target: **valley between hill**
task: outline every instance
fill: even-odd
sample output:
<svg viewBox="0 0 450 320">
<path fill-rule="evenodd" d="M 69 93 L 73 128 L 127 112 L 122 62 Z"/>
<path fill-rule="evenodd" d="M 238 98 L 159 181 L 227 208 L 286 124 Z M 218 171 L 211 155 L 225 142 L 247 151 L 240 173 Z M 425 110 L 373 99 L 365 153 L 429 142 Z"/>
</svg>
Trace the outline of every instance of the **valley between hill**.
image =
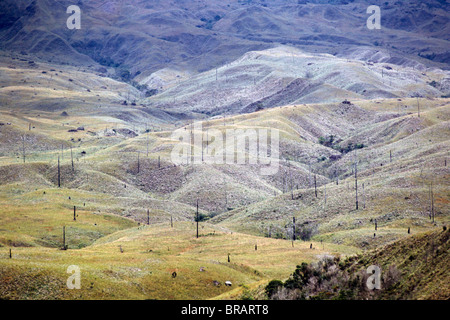
<svg viewBox="0 0 450 320">
<path fill-rule="evenodd" d="M 296 49 L 280 48 L 247 53 L 239 59 L 217 70 L 200 73 L 172 85 L 157 95 L 146 97 L 135 87 L 97 73 L 89 68 L 56 65 L 16 54 L 2 53 L 0 64 L 0 299 L 192 299 L 264 297 L 264 286 L 272 279 L 286 280 L 301 262 L 312 263 L 325 256 L 367 260 L 378 252 L 387 252 L 391 258 L 382 261 L 385 266 L 394 261 L 399 266 L 416 249 L 407 245 L 418 241 L 423 249 L 449 223 L 449 197 L 450 105 L 448 95 L 448 73 L 436 68 L 418 70 L 405 66 L 346 60 L 327 55 L 310 55 Z M 276 174 L 269 176 L 260 175 L 261 165 L 172 164 L 171 153 L 178 141 L 171 135 L 176 129 L 204 136 L 206 130 L 256 129 L 277 129 L 280 134 L 280 165 Z M 420 264 L 421 275 L 430 281 L 430 290 L 407 291 L 407 275 L 415 271 L 405 264 L 402 294 L 386 294 L 383 298 L 449 298 L 448 270 L 438 280 L 431 276 L 435 271 Z M 67 268 L 78 264 L 82 273 L 82 290 L 66 289 Z M 199 238 L 194 237 L 197 198 L 201 217 Z M 195 121 L 202 121 L 203 132 L 195 132 Z M 64 226 L 67 250 L 62 250 Z M 446 248 L 439 259 L 449 260 Z M 293 243 L 293 217 L 297 237 Z M 225 281 L 232 281 L 232 287 L 225 286 Z"/>
</svg>

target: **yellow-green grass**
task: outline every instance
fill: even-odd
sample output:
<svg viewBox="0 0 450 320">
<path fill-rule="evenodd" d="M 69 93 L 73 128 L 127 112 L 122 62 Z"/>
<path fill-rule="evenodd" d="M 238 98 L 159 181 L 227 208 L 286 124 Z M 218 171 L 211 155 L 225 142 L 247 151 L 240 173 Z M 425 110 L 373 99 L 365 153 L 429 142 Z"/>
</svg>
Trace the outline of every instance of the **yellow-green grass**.
<svg viewBox="0 0 450 320">
<path fill-rule="evenodd" d="M 356 272 L 359 270 L 364 270 L 371 265 L 376 265 L 380 267 L 384 275 L 392 270 L 398 270 L 397 283 L 394 287 L 380 292 L 379 298 L 384 299 L 396 300 L 400 299 L 435 300 L 448 300 L 450 293 L 450 274 L 448 271 L 449 229 L 436 228 L 426 232 L 415 234 L 414 235 L 367 252 L 357 256 L 350 257 L 346 262 L 350 262 L 350 268 L 343 266 L 351 272 Z"/>
<path fill-rule="evenodd" d="M 0 212 L 1 229 L 0 236 L 0 244 L 6 246 L 41 246 L 62 247 L 63 227 L 66 226 L 66 244 L 71 248 L 77 248 L 86 246 L 101 237 L 119 230 L 137 225 L 135 221 L 97 209 L 106 207 L 109 197 L 103 195 L 84 192 L 78 190 L 56 189 L 42 189 L 28 192 L 23 191 L 15 195 L 11 185 L 1 187 L 3 197 L 0 198 L 1 207 Z M 76 205 L 76 221 L 73 220 L 73 209 Z"/>
<path fill-rule="evenodd" d="M 91 246 L 81 249 L 60 250 L 53 248 L 12 248 L 12 259 L 9 259 L 9 248 L 2 248 L 0 257 L 1 281 L 0 289 L 3 298 L 66 299 L 207 299 L 216 297 L 241 285 L 257 286 L 273 278 L 284 279 L 288 277 L 297 264 L 316 260 L 319 255 L 328 254 L 350 255 L 359 251 L 353 247 L 325 244 L 325 251 L 320 243 L 313 242 L 313 249 L 309 249 L 310 243 L 295 242 L 293 247 L 290 241 L 270 239 L 235 233 L 206 224 L 200 224 L 200 238 L 195 237 L 195 223 L 177 222 L 172 229 L 169 224 L 136 227 L 118 232 L 99 240 Z M 82 289 L 70 291 L 66 288 L 67 270 L 68 265 L 78 265 L 81 269 Z M 44 285 L 42 280 L 46 276 L 53 280 Z M 224 281 L 231 281 L 233 285 L 229 287 L 224 285 Z M 20 276 L 26 281 L 13 282 Z M 221 286 L 215 286 L 213 281 L 219 281 Z M 173 272 L 177 273 L 176 278 L 171 277 Z"/>
</svg>

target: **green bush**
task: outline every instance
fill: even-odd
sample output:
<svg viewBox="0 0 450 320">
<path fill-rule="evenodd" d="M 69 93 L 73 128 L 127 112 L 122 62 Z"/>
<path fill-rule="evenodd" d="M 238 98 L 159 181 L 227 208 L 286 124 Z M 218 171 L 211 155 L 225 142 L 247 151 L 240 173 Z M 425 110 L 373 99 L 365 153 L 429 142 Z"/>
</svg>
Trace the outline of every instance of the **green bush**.
<svg viewBox="0 0 450 320">
<path fill-rule="evenodd" d="M 210 217 L 208 215 L 201 213 L 200 212 L 197 219 L 197 215 L 195 218 L 195 222 L 200 222 L 204 221 L 209 220 Z"/>
<path fill-rule="evenodd" d="M 270 299 L 279 289 L 283 287 L 283 282 L 279 280 L 271 280 L 265 288 L 265 292 Z"/>
</svg>

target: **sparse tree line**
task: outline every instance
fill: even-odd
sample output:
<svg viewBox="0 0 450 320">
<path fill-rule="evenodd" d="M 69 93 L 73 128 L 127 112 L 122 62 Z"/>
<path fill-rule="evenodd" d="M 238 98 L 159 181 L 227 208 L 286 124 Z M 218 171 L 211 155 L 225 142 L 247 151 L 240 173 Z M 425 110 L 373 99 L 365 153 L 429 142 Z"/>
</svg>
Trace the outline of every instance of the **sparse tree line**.
<svg viewBox="0 0 450 320">
<path fill-rule="evenodd" d="M 292 222 L 288 223 L 283 227 L 282 226 L 272 225 L 267 227 L 263 227 L 261 231 L 265 237 L 279 239 L 291 240 L 296 241 L 296 240 L 309 241 L 314 235 L 318 234 L 318 224 L 314 222 L 297 223 L 294 217 Z"/>
</svg>

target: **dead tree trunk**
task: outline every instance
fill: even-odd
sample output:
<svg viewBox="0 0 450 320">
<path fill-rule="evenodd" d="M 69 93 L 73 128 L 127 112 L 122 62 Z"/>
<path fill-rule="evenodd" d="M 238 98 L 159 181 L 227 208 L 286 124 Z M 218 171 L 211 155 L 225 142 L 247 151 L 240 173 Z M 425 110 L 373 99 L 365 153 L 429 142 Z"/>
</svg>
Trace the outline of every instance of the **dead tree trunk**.
<svg viewBox="0 0 450 320">
<path fill-rule="evenodd" d="M 149 225 L 149 209 L 147 209 L 147 225 Z"/>
<path fill-rule="evenodd" d="M 60 158 L 58 155 L 58 186 L 60 189 L 61 185 L 61 181 L 60 168 Z"/>
<path fill-rule="evenodd" d="M 138 152 L 138 156 L 137 169 L 137 173 L 140 173 L 140 152 Z"/>
<path fill-rule="evenodd" d="M 199 238 L 199 213 L 198 200 L 197 198 L 196 209 L 196 238 Z"/>
<path fill-rule="evenodd" d="M 294 216 L 293 218 L 293 241 L 297 240 L 296 239 L 296 230 L 295 225 L 296 221 Z"/>
<path fill-rule="evenodd" d="M 146 144 L 146 155 L 148 159 L 149 156 L 149 140 L 148 133 L 148 129 L 147 129 Z"/>
<path fill-rule="evenodd" d="M 356 206 L 356 210 L 358 210 L 358 186 L 357 169 L 357 163 L 355 160 L 355 198 Z"/>
<path fill-rule="evenodd" d="M 73 220 L 76 221 L 76 206 L 74 206 Z"/>
<path fill-rule="evenodd" d="M 66 244 L 65 230 L 65 226 L 63 226 L 63 248 L 61 249 L 65 250 L 67 249 Z"/>
<path fill-rule="evenodd" d="M 316 175 L 314 175 L 314 181 L 315 195 L 316 199 L 318 195 L 317 194 L 317 186 Z"/>
<path fill-rule="evenodd" d="M 431 203 L 430 208 L 431 206 L 430 219 L 431 217 L 433 224 L 435 221 L 434 204 L 434 197 L 433 188 L 433 184 L 431 181 L 430 187 L 430 191 Z"/>
<path fill-rule="evenodd" d="M 71 157 L 72 172 L 74 172 L 74 167 L 73 154 L 72 147 L 70 147 Z"/>
<path fill-rule="evenodd" d="M 22 149 L 23 159 L 23 163 L 27 162 L 26 161 L 26 157 L 25 144 L 26 136 L 22 136 Z"/>
</svg>

